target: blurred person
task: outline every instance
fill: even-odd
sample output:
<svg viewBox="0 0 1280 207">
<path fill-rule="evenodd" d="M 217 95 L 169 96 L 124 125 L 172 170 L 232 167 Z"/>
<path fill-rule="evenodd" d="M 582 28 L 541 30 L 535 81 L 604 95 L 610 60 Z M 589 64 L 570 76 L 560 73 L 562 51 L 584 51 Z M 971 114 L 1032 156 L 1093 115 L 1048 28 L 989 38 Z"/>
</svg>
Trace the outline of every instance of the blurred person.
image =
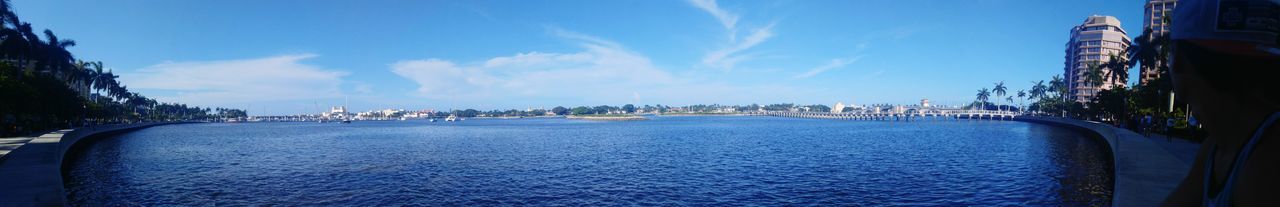
<svg viewBox="0 0 1280 207">
<path fill-rule="evenodd" d="M 1209 135 L 1201 146 L 1188 175 L 1164 201 L 1163 206 L 1280 206 L 1280 197 L 1275 196 L 1280 190 L 1280 139 L 1280 126 L 1276 123 L 1280 116 L 1280 84 L 1276 83 L 1280 73 L 1280 50 L 1277 45 L 1280 34 L 1280 0 L 1181 0 L 1172 15 L 1170 34 L 1173 41 L 1170 73 L 1175 92 L 1189 104 L 1190 109 Z"/>
</svg>

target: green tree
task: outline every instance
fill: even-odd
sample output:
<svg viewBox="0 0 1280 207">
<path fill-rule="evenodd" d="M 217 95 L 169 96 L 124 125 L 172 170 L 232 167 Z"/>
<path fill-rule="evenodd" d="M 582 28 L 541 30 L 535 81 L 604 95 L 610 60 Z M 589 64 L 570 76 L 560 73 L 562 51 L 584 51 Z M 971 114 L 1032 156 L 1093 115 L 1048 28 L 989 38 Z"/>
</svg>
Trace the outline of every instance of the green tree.
<svg viewBox="0 0 1280 207">
<path fill-rule="evenodd" d="M 579 106 L 572 109 L 571 112 L 573 115 L 577 115 L 590 114 L 594 113 L 592 109 L 584 106 Z"/>
<path fill-rule="evenodd" d="M 1000 96 L 1001 97 L 1005 95 L 1007 91 L 1007 87 L 1005 87 L 1005 85 L 1003 81 L 1002 81 L 995 83 L 995 87 L 992 90 L 996 96 L 998 101 Z M 999 111 L 999 105 L 997 105 L 998 109 Z"/>
<path fill-rule="evenodd" d="M 1043 99 L 1047 94 L 1048 89 L 1043 80 L 1033 82 L 1033 85 L 1028 95 L 1028 99 L 1033 101 L 1034 108 L 1040 108 L 1039 101 L 1036 101 Z"/>
<path fill-rule="evenodd" d="M 1109 54 L 1108 60 L 1100 65 L 1102 67 L 1107 69 L 1104 71 L 1107 75 L 1106 79 L 1115 82 L 1124 83 L 1128 81 L 1129 74 L 1128 70 L 1130 61 L 1128 61 L 1128 57 L 1123 51 L 1119 54 L 1115 53 Z"/>
<path fill-rule="evenodd" d="M 594 114 L 606 114 L 610 112 L 611 111 L 615 108 L 607 105 L 601 105 L 599 106 L 593 107 L 592 110 Z"/>
<path fill-rule="evenodd" d="M 569 113 L 569 109 L 566 108 L 561 106 L 557 106 L 552 109 L 552 112 L 557 115 L 566 115 Z"/>
<path fill-rule="evenodd" d="M 985 105 L 991 94 L 990 90 L 986 88 L 981 88 L 976 95 L 976 100 L 982 105 L 981 110 L 986 110 L 986 105 Z"/>
<path fill-rule="evenodd" d="M 1069 89 L 1066 84 L 1066 83 L 1062 77 L 1058 75 L 1053 75 L 1049 83 L 1049 90 L 1053 92 L 1056 96 L 1049 102 L 1052 104 L 1052 108 L 1057 109 L 1054 111 L 1060 111 L 1061 116 L 1066 116 L 1068 107 L 1068 103 L 1067 99 L 1069 94 Z"/>
<path fill-rule="evenodd" d="M 1024 103 L 1021 103 L 1024 97 L 1025 97 L 1028 95 L 1025 91 L 1021 90 L 1020 90 L 1016 92 L 1016 96 L 1017 96 L 1020 103 L 1019 104 L 1019 110 L 1020 112 L 1023 111 Z M 1012 102 L 1012 98 L 1011 96 L 1009 101 Z"/>
<path fill-rule="evenodd" d="M 621 110 L 626 113 L 631 114 L 629 113 L 633 113 L 636 111 L 636 107 L 632 104 L 627 104 L 623 106 L 622 106 Z"/>
<path fill-rule="evenodd" d="M 1099 62 L 1094 61 L 1087 63 L 1083 76 L 1084 83 L 1090 88 L 1090 93 L 1093 94 L 1097 92 L 1096 88 L 1104 83 L 1104 72 L 1102 67 Z"/>
<path fill-rule="evenodd" d="M 1114 123 L 1120 121 L 1124 117 L 1125 110 L 1128 105 L 1127 100 L 1128 90 L 1120 86 L 1113 86 L 1112 88 L 1099 91 L 1097 95 L 1089 102 L 1089 110 L 1091 113 L 1089 116 L 1111 121 Z"/>
</svg>

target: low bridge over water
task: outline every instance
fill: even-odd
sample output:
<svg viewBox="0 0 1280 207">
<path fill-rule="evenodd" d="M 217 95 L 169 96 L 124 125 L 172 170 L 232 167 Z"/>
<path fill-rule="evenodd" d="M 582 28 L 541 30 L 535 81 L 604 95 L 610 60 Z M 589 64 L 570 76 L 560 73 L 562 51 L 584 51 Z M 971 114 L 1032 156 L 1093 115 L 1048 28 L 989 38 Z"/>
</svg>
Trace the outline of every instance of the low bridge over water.
<svg viewBox="0 0 1280 207">
<path fill-rule="evenodd" d="M 999 120 L 1011 120 L 1015 117 L 1019 116 L 1019 113 L 1011 111 L 973 110 L 949 109 L 911 109 L 900 112 L 881 112 L 859 111 L 838 113 L 828 112 L 795 112 L 777 111 L 747 112 L 747 114 L 756 115 L 786 117 L 824 119 L 851 120 L 897 121 L 953 120 L 964 119 Z"/>
</svg>

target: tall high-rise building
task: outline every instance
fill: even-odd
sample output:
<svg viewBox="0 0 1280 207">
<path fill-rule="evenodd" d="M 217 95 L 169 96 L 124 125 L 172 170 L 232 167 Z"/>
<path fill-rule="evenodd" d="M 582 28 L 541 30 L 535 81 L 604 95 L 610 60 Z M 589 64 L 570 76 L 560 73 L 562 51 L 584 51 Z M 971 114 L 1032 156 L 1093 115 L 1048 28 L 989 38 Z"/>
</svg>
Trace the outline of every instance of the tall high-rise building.
<svg viewBox="0 0 1280 207">
<path fill-rule="evenodd" d="M 1154 38 L 1158 35 L 1166 34 L 1168 31 L 1169 25 L 1165 23 L 1164 19 L 1169 15 L 1177 4 L 1177 0 L 1149 0 L 1145 5 L 1145 13 L 1143 25 L 1144 30 L 1149 30 L 1152 34 L 1147 36 L 1150 38 Z M 1144 67 L 1139 70 L 1140 80 L 1139 78 L 1141 84 L 1145 84 L 1149 81 L 1159 78 L 1159 72 L 1157 68 L 1151 67 Z"/>
<path fill-rule="evenodd" d="M 1118 79 L 1110 78 L 1109 69 L 1102 69 L 1102 84 L 1089 84 L 1086 78 L 1089 63 L 1103 63 L 1109 60 L 1111 54 L 1122 54 L 1132 44 L 1128 35 L 1121 27 L 1120 21 L 1112 16 L 1105 16 L 1095 15 L 1086 18 L 1082 24 L 1072 28 L 1069 42 L 1067 44 L 1065 59 L 1064 80 L 1069 90 L 1067 97 L 1078 102 L 1087 102 L 1095 96 L 1098 91 L 1118 85 L 1123 87 L 1126 83 Z"/>
</svg>

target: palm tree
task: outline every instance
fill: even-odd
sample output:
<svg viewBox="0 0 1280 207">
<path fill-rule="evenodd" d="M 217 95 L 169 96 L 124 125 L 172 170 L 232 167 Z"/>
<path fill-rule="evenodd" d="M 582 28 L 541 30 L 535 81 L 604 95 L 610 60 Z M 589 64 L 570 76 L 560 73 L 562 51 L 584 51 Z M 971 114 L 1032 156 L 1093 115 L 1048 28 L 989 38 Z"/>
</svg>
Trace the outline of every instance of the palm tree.
<svg viewBox="0 0 1280 207">
<path fill-rule="evenodd" d="M 131 92 L 124 96 L 128 97 L 126 102 L 125 100 L 126 105 L 133 109 L 134 114 L 141 115 L 138 111 L 139 108 L 143 108 L 144 110 L 149 109 L 155 105 L 155 101 L 135 92 Z"/>
<path fill-rule="evenodd" d="M 1023 110 L 1025 103 L 1022 99 L 1028 95 L 1025 91 L 1021 90 L 1020 90 L 1015 93 L 1018 95 L 1016 95 L 1019 99 L 1020 104 L 1019 102 L 1020 109 L 1019 107 L 1019 112 L 1023 111 Z M 1012 97 L 1009 98 L 1012 99 Z M 1009 101 L 1012 102 L 1012 100 Z"/>
<path fill-rule="evenodd" d="M 1066 115 L 1066 99 L 1069 92 L 1066 83 L 1062 77 L 1058 75 L 1053 75 L 1049 83 L 1048 90 L 1056 94 L 1057 98 L 1055 100 L 1054 104 L 1059 106 L 1057 107 L 1061 109 L 1061 115 L 1064 116 Z"/>
<path fill-rule="evenodd" d="M 97 62 L 93 66 L 93 72 L 91 72 L 92 76 L 90 77 L 91 81 L 91 87 L 95 92 L 99 92 L 107 90 L 113 87 L 117 87 L 118 82 L 114 80 L 120 76 L 115 75 L 110 71 L 104 71 L 102 62 Z"/>
<path fill-rule="evenodd" d="M 999 81 L 1001 82 L 995 83 L 995 87 L 992 90 L 997 97 L 997 100 L 999 100 L 998 98 L 1003 96 L 1005 95 L 1007 91 L 1007 87 L 1004 86 L 1004 81 Z M 1002 110 L 999 108 L 999 104 L 998 106 L 998 110 Z"/>
<path fill-rule="evenodd" d="M 1127 55 L 1128 66 L 1140 66 L 1143 70 L 1154 69 L 1160 74 L 1167 74 L 1169 61 L 1168 63 L 1169 38 L 1168 33 L 1155 33 L 1150 29 L 1144 29 L 1143 34 L 1134 39 L 1134 44 L 1126 51 Z M 1163 18 L 1164 24 L 1168 24 L 1168 18 Z"/>
<path fill-rule="evenodd" d="M 86 79 L 84 84 L 86 84 L 85 89 L 92 91 L 100 96 L 111 96 L 107 94 L 102 94 L 103 91 L 106 91 L 119 86 L 115 79 L 119 77 L 115 75 L 110 71 L 103 71 L 103 63 L 99 61 L 100 62 L 83 62 L 79 64 L 85 69 Z M 103 98 L 100 97 L 91 99 L 96 104 L 101 105 Z"/>
<path fill-rule="evenodd" d="M 14 60 L 19 68 L 26 70 L 29 66 L 28 62 L 34 59 L 39 59 L 39 48 L 42 44 L 29 23 L 19 22 L 15 16 L 6 19 L 5 26 L 11 26 L 14 28 L 3 27 L 0 33 L 0 37 L 4 39 L 2 43 L 3 47 L 4 58 Z M 6 11 L 2 13 L 11 13 L 11 11 Z"/>
<path fill-rule="evenodd" d="M 14 60 L 21 60 L 26 58 L 29 53 L 30 49 L 29 41 L 25 39 L 25 35 L 20 30 L 4 27 L 0 31 L 0 36 L 3 40 L 0 44 L 0 53 L 3 53 L 3 58 Z"/>
<path fill-rule="evenodd" d="M 1041 81 L 1034 82 L 1032 87 L 1028 95 L 1029 100 L 1039 99 L 1043 99 L 1046 95 L 1048 89 L 1045 85 L 1043 80 L 1039 80 Z M 1040 101 L 1034 101 L 1033 104 L 1039 106 Z M 1038 109 L 1042 107 L 1037 107 Z"/>
<path fill-rule="evenodd" d="M 1104 83 L 1104 72 L 1100 63 L 1096 61 L 1090 62 L 1087 65 L 1083 75 L 1084 83 L 1089 86 L 1090 94 L 1096 96 L 1097 88 Z"/>
<path fill-rule="evenodd" d="M 986 88 L 983 88 L 976 93 L 977 99 L 981 104 L 982 108 L 979 110 L 985 110 L 985 104 L 990 96 L 991 95 L 990 91 Z"/>
<path fill-rule="evenodd" d="M 1065 100 L 1069 94 L 1069 87 L 1063 78 L 1058 75 L 1054 75 L 1051 79 L 1049 87 L 1051 91 L 1055 93 L 1061 100 Z"/>
<path fill-rule="evenodd" d="M 121 85 L 116 85 L 117 87 L 110 88 L 108 91 L 109 96 L 113 97 L 118 101 L 125 101 L 131 98 L 128 96 L 131 94 L 127 88 L 127 86 Z"/>
<path fill-rule="evenodd" d="M 84 90 L 80 92 L 86 96 L 90 93 L 94 76 L 98 76 L 97 71 L 91 70 L 99 63 L 80 60 L 75 60 L 71 71 L 68 71 L 70 77 L 69 80 L 72 86 L 75 86 L 76 90 Z"/>
<path fill-rule="evenodd" d="M 71 82 L 71 78 L 72 73 L 67 66 L 71 64 L 74 59 L 72 55 L 67 49 L 68 48 L 76 45 L 75 41 L 59 39 L 51 30 L 45 29 L 44 33 L 47 42 L 43 46 L 44 48 L 41 55 L 45 57 L 45 61 L 36 63 L 44 66 L 41 68 L 61 77 L 64 81 Z"/>
<path fill-rule="evenodd" d="M 1014 97 L 1012 96 L 1006 96 L 1005 99 L 1008 102 L 1006 103 L 1012 104 L 1013 100 Z M 1010 109 L 1011 111 L 1009 112 L 1012 112 L 1012 109 Z"/>
<path fill-rule="evenodd" d="M 1106 68 L 1108 70 L 1104 71 L 1109 75 L 1105 78 L 1113 82 L 1122 83 L 1127 83 L 1129 75 L 1128 71 L 1130 60 L 1129 62 L 1128 57 L 1123 50 L 1120 54 L 1114 53 L 1110 54 L 1107 62 L 1101 64 L 1101 66 Z"/>
<path fill-rule="evenodd" d="M 9 0 L 0 0 L 0 22 L 8 23 L 11 22 L 18 22 L 16 14 L 12 10 L 12 6 Z"/>
</svg>

